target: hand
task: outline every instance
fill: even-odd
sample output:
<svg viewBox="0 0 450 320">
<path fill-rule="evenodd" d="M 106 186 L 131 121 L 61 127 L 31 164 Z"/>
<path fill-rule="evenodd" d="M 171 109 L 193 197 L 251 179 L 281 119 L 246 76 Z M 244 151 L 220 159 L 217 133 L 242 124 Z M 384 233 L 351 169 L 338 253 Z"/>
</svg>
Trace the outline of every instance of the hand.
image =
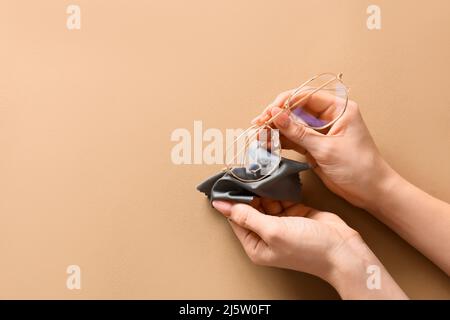
<svg viewBox="0 0 450 320">
<path fill-rule="evenodd" d="M 283 148 L 296 150 L 306 156 L 307 160 L 314 165 L 314 170 L 328 188 L 354 205 L 369 210 L 376 205 L 384 195 L 394 172 L 383 159 L 378 150 L 363 120 L 356 102 L 348 101 L 347 109 L 339 120 L 333 124 L 327 133 L 321 133 L 305 126 L 297 123 L 292 120 L 286 111 L 274 120 L 274 124 L 283 136 L 282 141 Z M 261 124 L 270 117 L 282 111 L 281 107 L 292 91 L 288 91 L 279 95 L 272 104 L 268 106 L 264 112 L 256 118 L 253 122 Z M 314 110 L 314 104 L 322 97 L 318 99 L 311 99 L 307 101 L 308 107 Z"/>
<path fill-rule="evenodd" d="M 234 204 L 222 201 L 214 201 L 213 206 L 229 219 L 232 228 L 250 259 L 257 264 L 290 269 L 310 273 L 328 281 L 336 264 L 339 252 L 349 239 L 354 238 L 360 239 L 358 233 L 352 229 L 341 219 L 337 215 L 327 212 L 323 212 L 298 204 L 274 201 L 266 199 L 257 200 L 253 207 L 245 204 Z"/>
<path fill-rule="evenodd" d="M 343 299 L 403 299 L 408 298 L 390 276 L 380 262 L 365 244 L 357 232 L 348 226 L 337 215 L 327 212 L 323 212 L 297 204 L 267 200 L 258 198 L 253 207 L 246 204 L 237 204 L 221 201 L 214 201 L 213 206 L 229 219 L 231 227 L 251 260 L 257 264 L 295 270 L 309 273 L 317 276 L 332 284 Z M 381 273 L 380 277 L 383 281 L 381 290 L 370 290 L 367 286 L 367 266 L 379 266 Z"/>
</svg>

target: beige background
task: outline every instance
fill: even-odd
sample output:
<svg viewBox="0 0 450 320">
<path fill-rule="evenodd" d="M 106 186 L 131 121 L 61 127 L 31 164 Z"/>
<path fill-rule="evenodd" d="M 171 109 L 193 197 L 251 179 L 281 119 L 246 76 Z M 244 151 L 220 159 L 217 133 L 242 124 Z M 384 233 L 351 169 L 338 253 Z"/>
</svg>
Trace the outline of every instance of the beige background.
<svg viewBox="0 0 450 320">
<path fill-rule="evenodd" d="M 66 8 L 70 1 L 34 1 L 0 0 L 0 285 L 0 298 L 284 298 L 292 299 L 338 298 L 336 292 L 324 282 L 306 274 L 255 266 L 250 263 L 224 219 L 209 207 L 207 200 L 195 190 L 195 185 L 221 166 L 176 166 L 171 163 L 171 132 L 177 128 L 193 129 L 193 120 L 202 120 L 206 128 L 226 128 L 245 127 L 250 119 L 279 92 L 297 85 L 314 74 L 326 71 L 344 72 L 346 82 L 351 88 L 351 98 L 360 104 L 364 117 L 384 156 L 404 176 L 433 195 L 449 202 L 450 80 L 450 4 L 447 0 L 437 1 L 343 1 L 212 1 L 208 0 L 174 1 L 76 1 L 82 8 L 82 26 L 80 31 L 67 31 L 66 26 Z M 400 285 L 413 298 L 450 298 L 450 283 L 448 277 L 413 248 L 372 217 L 328 192 L 313 174 L 307 172 L 304 177 L 306 203 L 338 214 L 359 231 Z M 366 27 L 366 7 L 374 2 L 382 8 L 382 30 L 369 32 Z M 66 267 L 71 264 L 81 265 L 82 290 L 66 290 Z"/>
</svg>

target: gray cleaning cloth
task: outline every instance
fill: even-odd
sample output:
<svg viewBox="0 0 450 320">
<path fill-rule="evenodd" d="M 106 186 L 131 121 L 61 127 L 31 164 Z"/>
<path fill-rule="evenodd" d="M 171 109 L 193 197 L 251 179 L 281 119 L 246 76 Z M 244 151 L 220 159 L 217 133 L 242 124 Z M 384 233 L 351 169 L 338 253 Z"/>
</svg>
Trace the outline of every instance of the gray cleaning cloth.
<svg viewBox="0 0 450 320">
<path fill-rule="evenodd" d="M 237 179 L 229 173 L 224 171 L 218 173 L 212 176 L 197 186 L 197 190 L 204 193 L 211 202 L 215 200 L 227 200 L 237 202 L 250 203 L 254 197 L 258 197 L 269 198 L 274 200 L 300 202 L 301 200 L 301 188 L 302 186 L 299 174 L 300 172 L 311 168 L 309 164 L 295 161 L 290 159 L 282 158 L 278 168 L 271 174 L 259 181 L 253 182 L 244 182 Z M 245 170 L 245 168 L 239 168 L 233 170 Z"/>
</svg>

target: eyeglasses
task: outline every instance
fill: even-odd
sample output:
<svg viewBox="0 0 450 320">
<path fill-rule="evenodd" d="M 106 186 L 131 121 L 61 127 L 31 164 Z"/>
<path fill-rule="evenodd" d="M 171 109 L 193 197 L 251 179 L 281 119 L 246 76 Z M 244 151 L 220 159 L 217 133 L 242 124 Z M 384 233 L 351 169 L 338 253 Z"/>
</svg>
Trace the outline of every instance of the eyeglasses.
<svg viewBox="0 0 450 320">
<path fill-rule="evenodd" d="M 262 180 L 274 172 L 279 166 L 281 159 L 281 144 L 278 130 L 272 127 L 273 121 L 283 113 L 288 113 L 289 117 L 297 123 L 318 131 L 323 131 L 331 126 L 342 116 L 346 109 L 348 101 L 348 90 L 342 81 L 342 74 L 322 73 L 308 80 L 290 92 L 279 112 L 274 115 L 267 116 L 263 124 L 259 125 L 253 125 L 240 134 L 233 142 L 225 153 L 226 170 L 237 179 L 244 182 L 254 182 Z"/>
</svg>

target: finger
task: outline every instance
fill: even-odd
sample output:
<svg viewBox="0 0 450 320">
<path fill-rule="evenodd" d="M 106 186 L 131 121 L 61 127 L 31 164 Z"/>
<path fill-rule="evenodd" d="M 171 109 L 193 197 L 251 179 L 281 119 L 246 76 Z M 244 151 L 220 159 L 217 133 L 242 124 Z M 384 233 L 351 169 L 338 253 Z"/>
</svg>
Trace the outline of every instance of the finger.
<svg viewBox="0 0 450 320">
<path fill-rule="evenodd" d="M 261 210 L 262 208 L 261 202 L 261 198 L 257 197 L 253 197 L 252 201 L 250 203 L 251 206 L 257 210 Z"/>
<path fill-rule="evenodd" d="M 270 113 L 271 105 L 269 105 L 258 115 L 253 119 L 251 120 L 251 124 L 261 125 L 262 124 L 267 121 L 270 117 Z"/>
<path fill-rule="evenodd" d="M 249 205 L 240 203 L 234 204 L 222 201 L 214 201 L 213 206 L 232 221 L 244 228 L 253 231 L 258 234 L 261 238 L 267 242 L 273 237 L 281 223 L 278 217 L 263 214 Z"/>
<path fill-rule="evenodd" d="M 296 204 L 284 210 L 283 215 L 286 216 L 308 217 L 316 210 L 310 207 L 306 206 L 302 204 Z"/>
<path fill-rule="evenodd" d="M 231 227 L 232 227 L 233 231 L 236 235 L 239 240 L 244 247 L 244 248 L 249 247 L 255 247 L 258 241 L 262 240 L 261 239 L 257 234 L 249 230 L 242 227 L 231 221 L 229 221 Z"/>
<path fill-rule="evenodd" d="M 281 201 L 281 203 L 283 207 L 283 209 L 286 209 L 291 207 L 297 204 L 296 202 L 290 201 Z"/>
<path fill-rule="evenodd" d="M 296 107 L 300 107 L 312 114 L 321 119 L 334 119 L 339 112 L 341 108 L 337 108 L 338 104 L 340 106 L 344 104 L 344 100 L 324 91 L 318 91 L 311 95 L 311 91 L 315 88 L 308 87 L 304 87 L 300 92 L 296 93 L 292 100 L 290 101 L 290 105 L 296 105 Z M 279 94 L 272 103 L 271 103 L 264 109 L 262 113 L 253 119 L 251 123 L 254 124 L 261 125 L 271 118 L 271 109 L 275 107 L 281 107 L 286 101 L 294 93 L 296 89 L 290 89 Z"/>
<path fill-rule="evenodd" d="M 254 207 L 256 208 L 260 206 L 261 200 L 261 198 L 257 197 L 253 197 L 253 198 L 250 204 Z"/>
<path fill-rule="evenodd" d="M 340 217 L 335 214 L 328 212 L 316 210 L 315 210 L 307 217 L 311 219 L 329 224 L 341 224 L 344 222 Z"/>
<path fill-rule="evenodd" d="M 256 233 L 263 239 L 268 242 L 270 236 L 269 235 L 271 232 L 279 222 L 276 217 L 264 214 L 245 204 L 238 203 L 232 206 L 229 217 L 232 221 L 239 225 Z"/>
<path fill-rule="evenodd" d="M 254 124 L 261 125 L 265 122 L 270 119 L 271 115 L 271 109 L 275 107 L 281 107 L 289 96 L 290 96 L 293 91 L 293 89 L 282 92 L 278 95 L 277 96 L 263 111 L 262 113 L 253 119 L 251 123 Z"/>
<path fill-rule="evenodd" d="M 306 206 L 302 204 L 297 204 L 285 210 L 283 213 L 284 216 L 294 216 L 307 218 L 318 221 L 330 223 L 342 223 L 343 221 L 341 218 L 334 214 L 329 212 L 320 211 L 316 209 Z"/>
<path fill-rule="evenodd" d="M 329 130 L 328 135 L 339 135 L 343 134 L 347 130 L 352 130 L 352 128 L 357 127 L 357 133 L 361 129 L 358 125 L 363 125 L 364 129 L 366 128 L 357 104 L 353 101 L 349 100 L 345 111 L 342 115 L 333 125 Z M 350 135 L 350 131 L 349 132 Z"/>
<path fill-rule="evenodd" d="M 297 144 L 311 153 L 314 153 L 320 146 L 321 139 L 323 135 L 310 128 L 306 127 L 305 125 L 299 124 L 293 121 L 285 110 L 276 107 L 272 109 L 272 116 L 278 115 L 281 111 L 281 114 L 275 118 L 274 123 L 275 125 L 286 138 Z"/>
<path fill-rule="evenodd" d="M 283 208 L 280 202 L 278 201 L 266 198 L 262 198 L 261 201 L 261 205 L 264 210 L 265 213 L 272 215 L 276 215 L 280 214 L 283 210 Z"/>
<path fill-rule="evenodd" d="M 254 263 L 263 264 L 269 261 L 270 253 L 270 249 L 266 243 L 255 233 L 242 227 L 235 223 L 231 221 L 229 221 L 231 227 L 236 236 L 240 242 L 246 253 L 249 257 Z"/>
<path fill-rule="evenodd" d="M 318 91 L 312 94 L 311 93 L 316 88 L 309 87 L 305 87 L 298 93 L 297 93 L 290 103 L 290 106 L 296 105 L 296 107 L 300 107 L 305 110 L 314 115 L 322 119 L 326 119 L 335 116 L 338 108 L 336 106 L 341 105 L 345 102 L 343 99 L 331 94 L 324 91 Z"/>
</svg>

